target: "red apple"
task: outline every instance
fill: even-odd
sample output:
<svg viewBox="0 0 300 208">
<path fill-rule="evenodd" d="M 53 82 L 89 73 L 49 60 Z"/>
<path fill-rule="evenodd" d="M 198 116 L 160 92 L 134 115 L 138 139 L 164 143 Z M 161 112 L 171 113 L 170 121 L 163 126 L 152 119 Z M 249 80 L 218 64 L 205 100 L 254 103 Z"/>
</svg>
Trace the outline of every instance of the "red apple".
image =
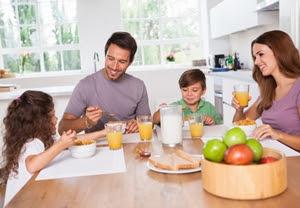
<svg viewBox="0 0 300 208">
<path fill-rule="evenodd" d="M 266 157 L 262 157 L 260 161 L 260 164 L 270 163 L 278 160 L 278 159 L 272 156 L 264 156 Z"/>
<path fill-rule="evenodd" d="M 244 165 L 251 164 L 253 160 L 254 156 L 254 155 L 251 149 L 245 144 L 238 144 L 231 146 L 225 153 L 225 161 L 227 164 L 240 165 Z"/>
</svg>

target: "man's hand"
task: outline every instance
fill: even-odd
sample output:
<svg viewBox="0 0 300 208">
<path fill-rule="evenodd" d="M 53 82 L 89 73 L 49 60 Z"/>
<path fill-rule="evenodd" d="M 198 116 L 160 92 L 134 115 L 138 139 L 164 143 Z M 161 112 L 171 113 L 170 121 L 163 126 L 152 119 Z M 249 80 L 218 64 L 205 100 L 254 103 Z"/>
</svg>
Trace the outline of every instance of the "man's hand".
<svg viewBox="0 0 300 208">
<path fill-rule="evenodd" d="M 134 133 L 138 132 L 138 125 L 136 120 L 134 119 L 127 121 L 126 128 L 126 132 L 124 133 Z"/>
<path fill-rule="evenodd" d="M 91 106 L 87 108 L 85 114 L 87 121 L 86 119 L 87 123 L 87 127 L 91 126 L 91 127 L 96 125 L 102 116 L 103 115 L 103 111 L 98 107 L 95 107 Z"/>
</svg>

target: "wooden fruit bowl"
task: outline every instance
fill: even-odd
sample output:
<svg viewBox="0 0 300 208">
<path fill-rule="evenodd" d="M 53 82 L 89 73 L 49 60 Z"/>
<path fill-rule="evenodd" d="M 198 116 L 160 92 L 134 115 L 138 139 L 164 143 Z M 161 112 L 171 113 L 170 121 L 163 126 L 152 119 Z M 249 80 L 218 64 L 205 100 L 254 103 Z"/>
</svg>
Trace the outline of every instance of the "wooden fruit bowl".
<svg viewBox="0 0 300 208">
<path fill-rule="evenodd" d="M 215 195 L 226 198 L 243 200 L 256 199 L 262 199 L 278 195 L 284 191 L 287 187 L 287 178 L 286 157 L 280 152 L 270 148 L 264 148 L 263 156 L 272 156 L 278 158 L 278 160 L 274 162 L 263 164 L 239 165 L 230 165 L 222 163 L 217 163 L 209 161 L 205 159 L 202 160 L 202 184 L 204 189 L 208 192 Z"/>
</svg>

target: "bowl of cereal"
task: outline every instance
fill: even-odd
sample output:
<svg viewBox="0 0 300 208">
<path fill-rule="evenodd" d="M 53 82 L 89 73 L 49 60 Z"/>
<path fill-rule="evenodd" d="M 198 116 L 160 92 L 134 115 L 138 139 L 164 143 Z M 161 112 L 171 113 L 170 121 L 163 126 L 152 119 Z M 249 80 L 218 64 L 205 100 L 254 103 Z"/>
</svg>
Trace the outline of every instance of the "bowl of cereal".
<svg viewBox="0 0 300 208">
<path fill-rule="evenodd" d="M 93 156 L 96 152 L 96 143 L 94 140 L 90 139 L 77 139 L 76 141 L 75 139 L 75 144 L 69 148 L 71 153 L 72 157 L 77 158 L 85 158 Z"/>
<path fill-rule="evenodd" d="M 251 135 L 256 128 L 257 126 L 255 121 L 251 119 L 247 118 L 245 119 L 233 122 L 233 125 L 240 128 L 244 131 L 247 136 L 251 136 Z"/>
</svg>

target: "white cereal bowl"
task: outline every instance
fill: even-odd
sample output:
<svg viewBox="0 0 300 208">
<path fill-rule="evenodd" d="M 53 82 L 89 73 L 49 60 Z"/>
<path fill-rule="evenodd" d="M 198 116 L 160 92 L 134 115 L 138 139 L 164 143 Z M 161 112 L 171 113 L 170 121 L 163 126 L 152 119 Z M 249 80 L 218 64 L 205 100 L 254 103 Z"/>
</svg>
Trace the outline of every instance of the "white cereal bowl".
<svg viewBox="0 0 300 208">
<path fill-rule="evenodd" d="M 256 124 L 246 125 L 235 125 L 234 123 L 234 127 L 238 127 L 242 129 L 248 137 L 252 135 L 253 131 L 255 130 L 257 126 Z"/>
<path fill-rule="evenodd" d="M 77 158 L 85 158 L 93 156 L 96 152 L 96 144 L 94 141 L 93 143 L 85 145 L 75 145 L 69 148 L 71 153 L 72 157 Z"/>
</svg>

